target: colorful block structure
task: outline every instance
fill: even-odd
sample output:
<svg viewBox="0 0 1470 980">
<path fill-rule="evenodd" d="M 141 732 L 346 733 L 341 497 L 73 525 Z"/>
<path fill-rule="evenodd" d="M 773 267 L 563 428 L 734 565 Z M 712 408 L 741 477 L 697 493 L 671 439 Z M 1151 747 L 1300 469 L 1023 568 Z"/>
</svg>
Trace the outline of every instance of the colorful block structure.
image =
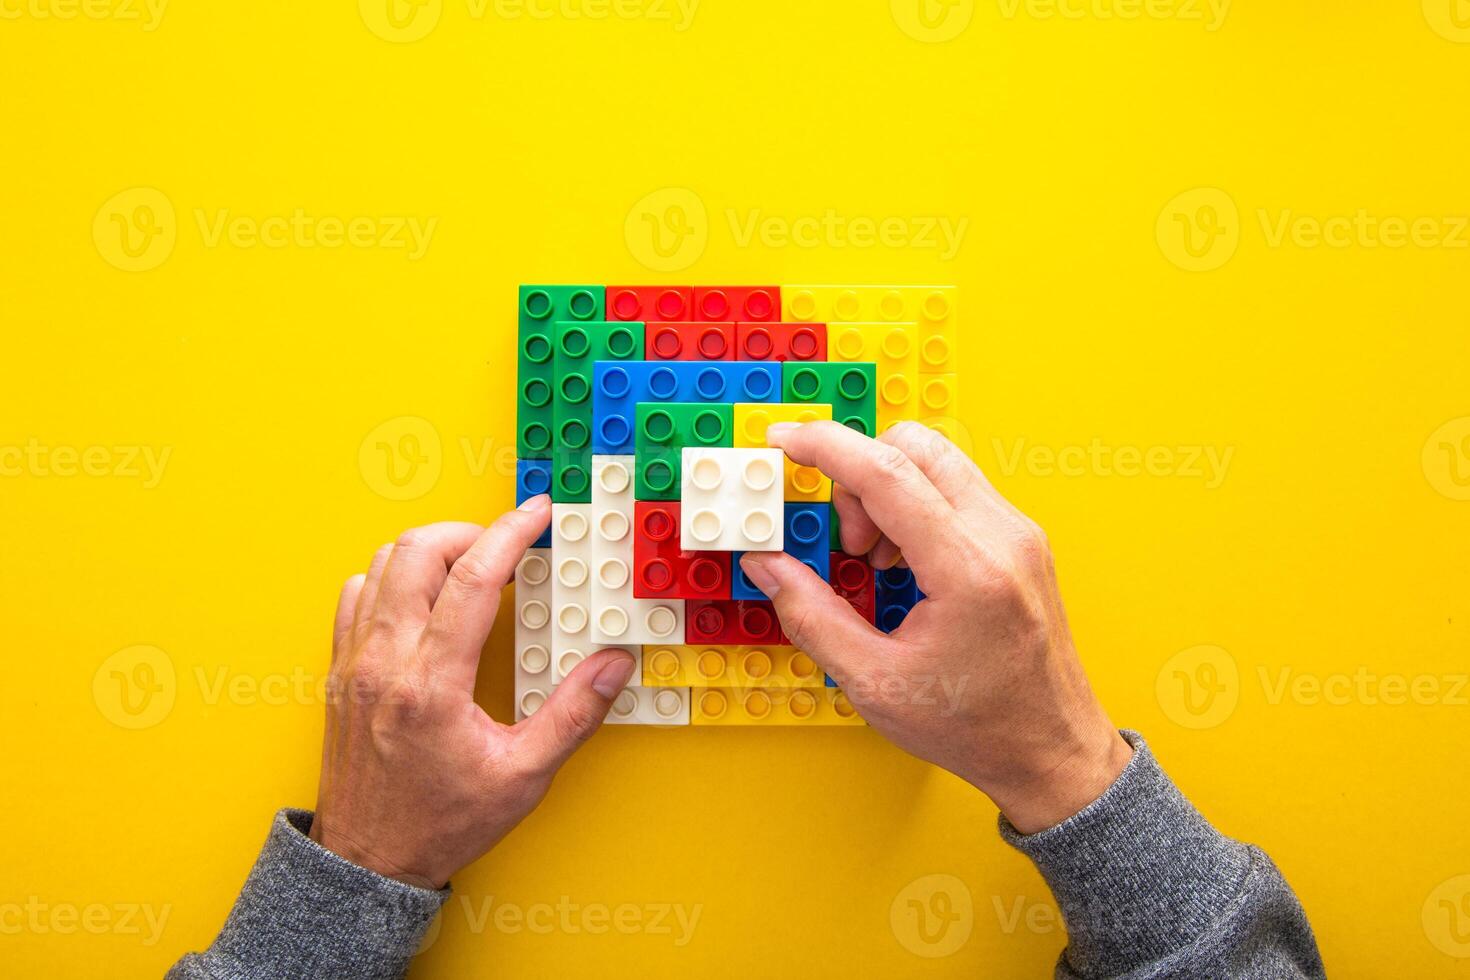
<svg viewBox="0 0 1470 980">
<path fill-rule="evenodd" d="M 891 633 L 923 596 L 907 568 L 875 572 L 864 559 L 842 553 L 831 479 L 812 467 L 798 466 L 767 442 L 767 428 L 774 422 L 835 420 L 872 437 L 909 418 L 953 436 L 958 406 L 956 290 L 949 286 L 670 286 L 522 285 L 518 297 L 516 504 L 546 492 L 553 500 L 551 528 L 516 568 L 514 677 L 516 719 L 533 714 L 575 666 L 599 649 L 630 651 L 639 667 L 608 715 L 610 724 L 720 726 L 819 726 L 864 724 L 853 705 L 807 654 L 791 646 L 772 605 L 739 568 L 744 551 L 785 551 L 802 562 L 879 629 Z"/>
</svg>

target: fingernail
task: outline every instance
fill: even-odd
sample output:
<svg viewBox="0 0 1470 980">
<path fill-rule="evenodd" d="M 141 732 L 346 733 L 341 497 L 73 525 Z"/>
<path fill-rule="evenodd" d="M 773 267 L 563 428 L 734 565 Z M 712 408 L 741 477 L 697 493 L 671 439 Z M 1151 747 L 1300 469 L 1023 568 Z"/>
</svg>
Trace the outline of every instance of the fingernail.
<svg viewBox="0 0 1470 980">
<path fill-rule="evenodd" d="M 548 495 L 544 494 L 540 494 L 528 499 L 518 506 L 517 510 L 524 511 L 530 511 L 540 509 L 550 499 Z"/>
<path fill-rule="evenodd" d="M 769 598 L 773 598 L 779 590 L 779 584 L 773 575 L 763 567 L 759 560 L 747 554 L 743 556 L 740 561 L 741 569 L 749 580 Z"/>
<path fill-rule="evenodd" d="M 592 684 L 593 689 L 604 698 L 613 698 L 625 687 L 631 678 L 635 663 L 631 657 L 621 656 L 612 660 L 599 671 Z"/>
<path fill-rule="evenodd" d="M 777 422 L 769 425 L 766 434 L 767 442 L 770 443 L 773 439 L 781 437 L 798 428 L 800 423 L 788 422 Z"/>
</svg>

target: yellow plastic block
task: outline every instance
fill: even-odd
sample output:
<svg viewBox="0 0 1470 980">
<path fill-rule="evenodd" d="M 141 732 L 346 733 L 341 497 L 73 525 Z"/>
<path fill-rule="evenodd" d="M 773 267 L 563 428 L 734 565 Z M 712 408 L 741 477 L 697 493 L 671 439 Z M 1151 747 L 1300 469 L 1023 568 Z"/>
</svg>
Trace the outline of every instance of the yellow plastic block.
<svg viewBox="0 0 1470 980">
<path fill-rule="evenodd" d="M 949 373 L 957 370 L 956 288 L 951 286 L 915 286 L 795 285 L 781 287 L 783 319 L 787 321 L 824 322 L 829 325 L 829 358 L 831 343 L 831 324 L 848 322 L 916 322 L 919 330 L 919 373 Z"/>
<path fill-rule="evenodd" d="M 831 404 L 735 403 L 734 408 L 734 448 L 767 448 L 766 428 L 774 422 L 806 422 L 832 419 Z M 788 502 L 825 502 L 831 500 L 831 480 L 814 467 L 799 466 L 787 457 L 784 464 L 784 482 L 783 501 Z"/>
<path fill-rule="evenodd" d="M 824 688 L 824 673 L 806 654 L 787 646 L 695 645 L 645 645 L 643 652 L 643 683 L 645 687 L 744 688 Z"/>
<path fill-rule="evenodd" d="M 873 362 L 876 366 L 876 420 L 879 432 L 904 419 L 915 419 L 919 377 L 919 326 L 914 322 L 828 324 L 828 357 L 830 361 L 855 362 Z"/>
<path fill-rule="evenodd" d="M 736 688 L 708 688 L 692 692 L 691 725 L 714 726 L 858 726 L 866 724 L 844 693 L 834 688 L 819 687 L 794 689 Z"/>
</svg>

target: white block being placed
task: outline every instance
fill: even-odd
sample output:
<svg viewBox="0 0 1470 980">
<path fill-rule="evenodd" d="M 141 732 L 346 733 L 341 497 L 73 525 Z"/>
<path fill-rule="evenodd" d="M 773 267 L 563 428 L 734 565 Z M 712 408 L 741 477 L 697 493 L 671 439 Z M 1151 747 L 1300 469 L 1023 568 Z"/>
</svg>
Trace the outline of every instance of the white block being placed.
<svg viewBox="0 0 1470 980">
<path fill-rule="evenodd" d="M 783 495 L 784 454 L 778 449 L 702 447 L 682 449 L 681 548 L 688 551 L 781 551 L 784 544 Z"/>
<path fill-rule="evenodd" d="M 661 644 L 683 642 L 685 601 L 674 599 L 637 599 L 633 597 L 634 497 L 633 484 L 634 456 L 593 456 L 591 498 L 591 628 L 593 641 L 598 645 Z M 635 675 L 632 685 L 641 685 L 641 675 Z"/>
<path fill-rule="evenodd" d="M 557 683 L 579 663 L 593 652 L 590 627 L 591 504 L 554 503 L 552 509 L 552 547 L 551 551 L 552 577 L 551 664 L 553 683 Z"/>
<path fill-rule="evenodd" d="M 514 607 L 516 612 L 515 631 L 515 708 L 517 721 L 524 719 L 541 706 L 550 695 L 553 686 L 551 662 L 552 548 L 533 548 L 528 551 L 516 568 Z"/>
</svg>

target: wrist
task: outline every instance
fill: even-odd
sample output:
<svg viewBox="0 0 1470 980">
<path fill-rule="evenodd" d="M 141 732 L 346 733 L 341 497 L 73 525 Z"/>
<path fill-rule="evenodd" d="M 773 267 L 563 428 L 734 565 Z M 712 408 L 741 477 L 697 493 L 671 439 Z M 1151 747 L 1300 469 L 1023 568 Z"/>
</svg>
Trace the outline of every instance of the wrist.
<svg viewBox="0 0 1470 980">
<path fill-rule="evenodd" d="M 353 864 L 384 877 L 420 888 L 434 890 L 442 888 L 447 880 L 435 881 L 432 876 L 416 873 L 385 859 L 359 844 L 350 836 L 335 830 L 327 830 L 318 812 L 313 821 L 308 836 L 320 846 Z"/>
<path fill-rule="evenodd" d="M 1074 733 L 1017 765 L 1006 777 L 975 785 L 989 796 L 1019 833 L 1029 835 L 1059 824 L 1079 812 L 1100 797 L 1120 775 L 1132 757 L 1133 749 L 1103 716 L 1101 724 Z"/>
</svg>

